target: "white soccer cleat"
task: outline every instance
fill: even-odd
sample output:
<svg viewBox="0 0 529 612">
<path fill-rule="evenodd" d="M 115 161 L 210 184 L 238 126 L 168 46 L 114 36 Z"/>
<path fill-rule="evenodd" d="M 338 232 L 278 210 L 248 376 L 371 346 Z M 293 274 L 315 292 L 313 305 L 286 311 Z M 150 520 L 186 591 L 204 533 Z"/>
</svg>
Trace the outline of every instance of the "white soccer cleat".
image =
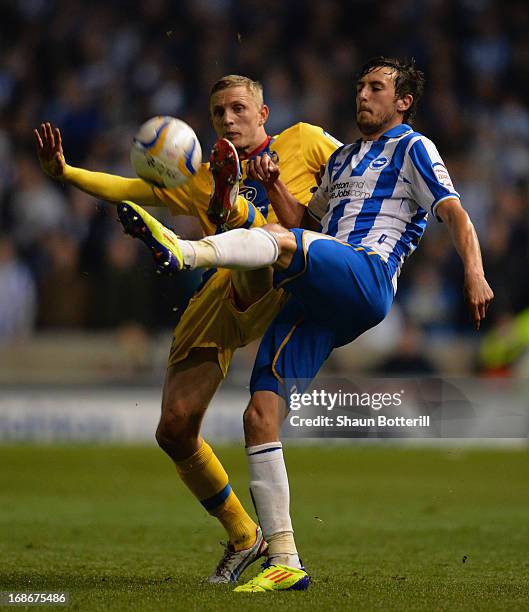
<svg viewBox="0 0 529 612">
<path fill-rule="evenodd" d="M 230 543 L 226 545 L 223 556 L 218 565 L 215 572 L 208 578 L 208 582 L 214 584 L 225 584 L 237 582 L 243 571 L 252 563 L 265 554 L 268 546 L 263 537 L 262 530 L 258 527 L 256 533 L 256 542 L 249 548 L 238 551 L 235 551 Z"/>
</svg>

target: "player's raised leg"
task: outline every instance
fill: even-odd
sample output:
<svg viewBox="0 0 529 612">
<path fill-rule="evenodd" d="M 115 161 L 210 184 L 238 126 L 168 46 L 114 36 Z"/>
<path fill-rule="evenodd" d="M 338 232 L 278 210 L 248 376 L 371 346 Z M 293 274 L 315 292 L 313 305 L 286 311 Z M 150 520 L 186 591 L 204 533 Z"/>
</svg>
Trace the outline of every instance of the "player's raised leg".
<svg viewBox="0 0 529 612">
<path fill-rule="evenodd" d="M 229 140 L 222 138 L 214 144 L 210 157 L 210 169 L 213 175 L 214 183 L 214 190 L 212 195 L 207 213 L 210 220 L 218 226 L 226 223 L 237 198 L 239 191 L 239 182 L 241 178 L 241 174 L 239 160 L 236 148 Z"/>
<path fill-rule="evenodd" d="M 244 569 L 264 553 L 266 545 L 259 527 L 245 511 L 230 485 L 227 473 L 209 445 L 200 436 L 200 428 L 204 414 L 222 378 L 215 349 L 194 349 L 186 359 L 169 367 L 167 371 L 162 402 L 162 412 L 156 435 L 158 443 L 174 462 L 181 479 L 209 513 L 218 519 L 227 531 L 229 540 L 221 560 L 209 581 L 215 583 L 236 582 Z M 197 379 L 202 383 L 197 385 Z"/>
<path fill-rule="evenodd" d="M 251 203 L 238 196 L 241 173 L 237 151 L 233 144 L 227 139 L 219 139 L 213 147 L 210 157 L 210 169 L 213 175 L 214 187 L 207 214 L 211 221 L 218 225 L 222 225 L 231 229 L 255 227 L 264 225 L 266 221 Z M 232 276 L 232 284 L 234 291 L 235 305 L 241 309 L 245 309 L 258 300 L 272 288 L 272 276 L 270 270 L 262 270 L 240 271 L 234 272 Z"/>
<path fill-rule="evenodd" d="M 249 230 L 241 228 L 232 230 L 196 241 L 182 240 L 138 205 L 128 201 L 118 205 L 118 216 L 126 232 L 142 240 L 151 250 L 160 271 L 170 272 L 200 268 L 221 267 L 236 270 L 253 270 L 274 265 L 277 261 L 278 267 L 286 267 L 296 249 L 296 241 L 291 233 L 278 225 L 267 225 Z"/>
</svg>

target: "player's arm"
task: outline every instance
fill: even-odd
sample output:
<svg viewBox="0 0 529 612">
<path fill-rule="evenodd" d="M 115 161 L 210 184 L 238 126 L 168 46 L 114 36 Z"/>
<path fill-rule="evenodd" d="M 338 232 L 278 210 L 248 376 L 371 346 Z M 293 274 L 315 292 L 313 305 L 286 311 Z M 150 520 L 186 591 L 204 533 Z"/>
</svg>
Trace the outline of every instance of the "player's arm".
<svg viewBox="0 0 529 612">
<path fill-rule="evenodd" d="M 268 198 L 276 214 L 281 225 L 288 229 L 298 227 L 315 230 L 319 229 L 319 224 L 307 214 L 307 207 L 297 200 L 288 190 L 285 184 L 281 181 L 279 166 L 273 162 L 269 155 L 263 155 L 255 158 L 249 161 L 247 167 L 247 174 L 249 178 L 260 181 L 266 189 Z"/>
<path fill-rule="evenodd" d="M 479 329 L 481 320 L 485 318 L 487 309 L 494 296 L 492 291 L 485 278 L 479 242 L 475 229 L 468 214 L 463 208 L 458 198 L 447 198 L 439 203 L 436 208 L 436 214 L 447 226 L 454 245 L 463 263 L 465 280 L 464 285 L 465 296 L 474 322 L 475 328 Z"/>
<path fill-rule="evenodd" d="M 91 195 L 112 202 L 119 202 L 123 200 L 133 200 L 148 206 L 161 205 L 156 197 L 151 186 L 142 180 L 127 178 L 99 172 L 94 172 L 70 166 L 66 163 L 63 151 L 60 130 L 49 123 L 45 123 L 40 125 L 40 132 L 36 128 L 34 132 L 37 154 L 42 170 L 53 179 L 70 184 Z"/>
<path fill-rule="evenodd" d="M 412 197 L 426 210 L 430 204 L 433 215 L 447 224 L 452 240 L 464 266 L 465 281 L 464 292 L 476 329 L 479 329 L 480 322 L 485 316 L 487 308 L 494 296 L 492 291 L 485 279 L 479 243 L 474 227 L 468 215 L 461 205 L 459 195 L 455 190 L 452 181 L 441 157 L 434 144 L 428 139 L 421 135 L 409 149 L 409 163 L 407 170 L 411 179 L 409 183 Z"/>
</svg>

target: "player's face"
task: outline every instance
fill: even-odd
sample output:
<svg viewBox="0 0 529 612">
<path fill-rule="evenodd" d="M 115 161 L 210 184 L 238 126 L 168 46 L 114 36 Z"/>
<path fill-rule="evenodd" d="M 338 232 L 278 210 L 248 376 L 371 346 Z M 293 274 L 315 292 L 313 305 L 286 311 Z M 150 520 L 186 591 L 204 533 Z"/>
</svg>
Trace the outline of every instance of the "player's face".
<svg viewBox="0 0 529 612">
<path fill-rule="evenodd" d="M 380 67 L 373 70 L 361 78 L 357 84 L 356 99 L 357 113 L 356 117 L 358 126 L 362 134 L 368 136 L 378 136 L 402 122 L 403 110 L 407 110 L 412 100 L 411 96 L 406 96 L 406 99 L 397 99 L 395 88 L 395 71 L 387 67 Z"/>
<path fill-rule="evenodd" d="M 252 93 L 244 86 L 235 86 L 214 93 L 210 100 L 210 108 L 212 124 L 218 137 L 230 140 L 240 153 L 249 152 L 256 148 L 265 140 L 266 134 L 264 126 L 268 115 L 268 106 L 259 107 Z"/>
</svg>

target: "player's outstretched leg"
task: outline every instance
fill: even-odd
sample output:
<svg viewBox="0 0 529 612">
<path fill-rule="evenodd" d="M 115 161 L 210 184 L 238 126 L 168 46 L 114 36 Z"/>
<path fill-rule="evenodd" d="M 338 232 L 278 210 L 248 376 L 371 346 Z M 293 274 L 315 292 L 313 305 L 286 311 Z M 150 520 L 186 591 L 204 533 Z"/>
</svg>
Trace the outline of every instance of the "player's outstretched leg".
<svg viewBox="0 0 529 612">
<path fill-rule="evenodd" d="M 117 206 L 119 220 L 127 233 L 143 241 L 152 252 L 159 271 L 168 274 L 185 269 L 189 270 L 204 267 L 224 267 L 232 269 L 247 270 L 259 269 L 273 264 L 279 256 L 279 247 L 276 238 L 269 232 L 261 228 L 247 229 L 240 228 L 196 241 L 183 240 L 152 216 L 139 205 L 129 201 L 124 201 Z"/>
<path fill-rule="evenodd" d="M 209 219 L 217 225 L 222 225 L 226 223 L 230 212 L 236 201 L 239 189 L 238 186 L 241 175 L 239 161 L 236 149 L 232 143 L 226 139 L 220 139 L 214 144 L 210 157 L 210 169 L 213 175 L 214 183 L 214 191 L 211 197 L 209 207 L 207 213 Z"/>
</svg>

